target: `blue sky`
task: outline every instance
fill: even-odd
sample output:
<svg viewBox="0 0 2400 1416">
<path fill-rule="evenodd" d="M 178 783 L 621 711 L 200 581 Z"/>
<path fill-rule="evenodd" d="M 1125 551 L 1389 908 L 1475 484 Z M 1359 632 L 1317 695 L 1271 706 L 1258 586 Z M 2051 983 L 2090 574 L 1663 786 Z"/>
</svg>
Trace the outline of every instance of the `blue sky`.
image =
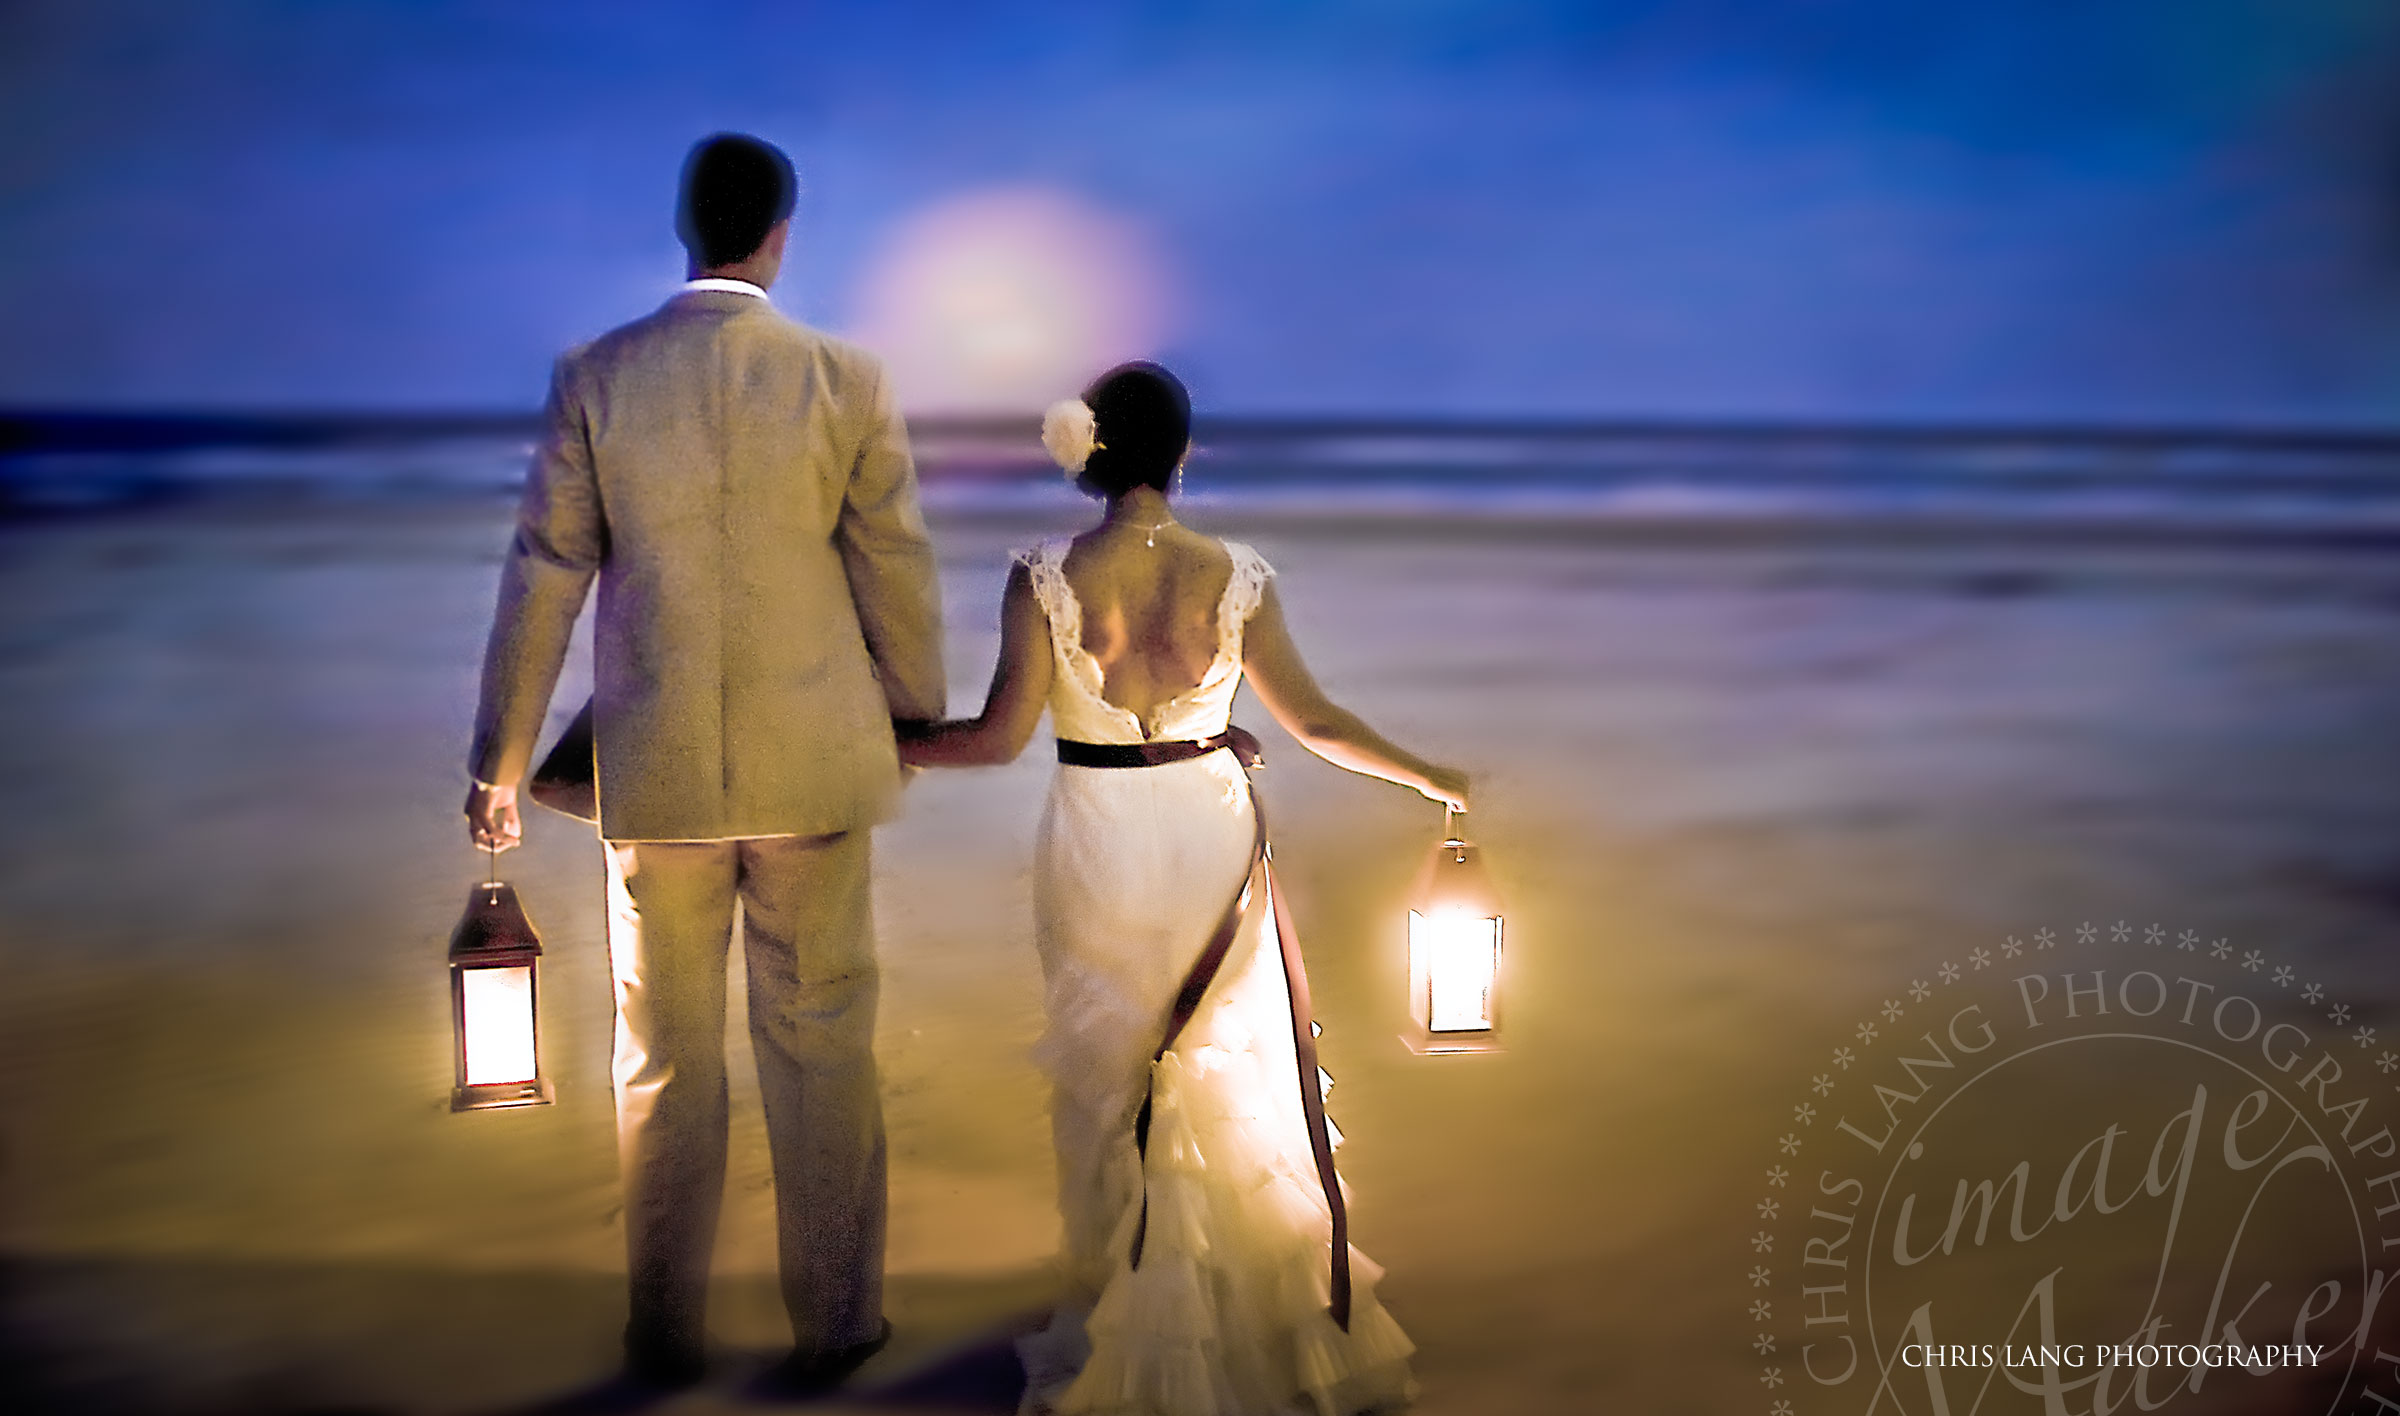
<svg viewBox="0 0 2400 1416">
<path fill-rule="evenodd" d="M 650 307 L 680 273 L 668 212 L 679 155 L 703 131 L 743 127 L 786 145 L 807 183 L 783 305 L 835 330 L 873 333 L 861 295 L 910 223 L 960 197 L 997 188 L 1054 192 L 1123 226 L 1171 298 L 1146 347 L 1183 370 L 1205 408 L 1269 412 L 2146 420 L 2389 424 L 2400 417 L 2400 10 L 2381 0 L 1959 0 L 1936 6 L 1890 0 L 1268 5 L 126 4 L 19 0 L 0 15 L 0 403 L 209 407 L 515 407 L 536 399 L 553 352 Z"/>
</svg>

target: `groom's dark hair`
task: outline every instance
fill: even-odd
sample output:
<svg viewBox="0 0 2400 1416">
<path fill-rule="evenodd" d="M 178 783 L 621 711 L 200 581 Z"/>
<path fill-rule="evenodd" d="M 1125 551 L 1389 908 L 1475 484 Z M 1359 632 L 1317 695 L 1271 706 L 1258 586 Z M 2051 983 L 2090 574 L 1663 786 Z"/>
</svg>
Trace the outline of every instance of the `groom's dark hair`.
<svg viewBox="0 0 2400 1416">
<path fill-rule="evenodd" d="M 742 134 L 720 133 L 701 140 L 688 155 L 681 174 L 677 232 L 687 252 L 702 269 L 740 262 L 758 251 L 773 228 L 792 214 L 796 203 L 797 177 L 791 161 L 781 150 L 762 140 Z"/>
</svg>

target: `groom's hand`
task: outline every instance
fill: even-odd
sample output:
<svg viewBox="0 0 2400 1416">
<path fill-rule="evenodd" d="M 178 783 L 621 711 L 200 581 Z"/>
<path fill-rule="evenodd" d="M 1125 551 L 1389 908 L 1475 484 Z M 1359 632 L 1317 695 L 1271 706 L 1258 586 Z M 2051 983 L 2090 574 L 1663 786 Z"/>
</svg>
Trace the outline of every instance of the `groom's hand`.
<svg viewBox="0 0 2400 1416">
<path fill-rule="evenodd" d="M 900 762 L 900 778 L 904 788 L 924 771 L 923 764 L 910 761 L 912 745 L 922 741 L 936 725 L 935 720 L 894 717 L 892 724 Z"/>
<path fill-rule="evenodd" d="M 464 808 L 472 841 L 478 848 L 505 851 L 522 843 L 522 826 L 517 803 L 517 788 L 474 782 Z"/>
</svg>

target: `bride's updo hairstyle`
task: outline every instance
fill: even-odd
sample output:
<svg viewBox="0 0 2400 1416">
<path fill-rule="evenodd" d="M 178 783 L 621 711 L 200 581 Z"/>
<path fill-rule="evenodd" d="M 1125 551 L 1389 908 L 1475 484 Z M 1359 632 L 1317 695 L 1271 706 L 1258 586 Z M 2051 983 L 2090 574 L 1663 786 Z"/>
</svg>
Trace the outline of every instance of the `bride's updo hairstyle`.
<svg viewBox="0 0 2400 1416">
<path fill-rule="evenodd" d="M 1155 363 L 1135 360 L 1106 372 L 1084 392 L 1083 401 L 1092 409 L 1095 444 L 1077 481 L 1089 493 L 1113 499 L 1143 485 L 1165 492 L 1189 449 L 1191 418 L 1188 391 L 1172 373 Z"/>
</svg>

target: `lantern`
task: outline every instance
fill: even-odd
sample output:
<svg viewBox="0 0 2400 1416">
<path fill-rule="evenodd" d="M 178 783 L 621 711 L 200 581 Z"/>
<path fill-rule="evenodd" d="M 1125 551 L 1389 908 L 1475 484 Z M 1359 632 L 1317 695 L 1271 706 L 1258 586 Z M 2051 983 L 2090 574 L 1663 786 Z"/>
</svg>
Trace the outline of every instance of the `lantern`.
<svg viewBox="0 0 2400 1416">
<path fill-rule="evenodd" d="M 1445 839 L 1432 853 L 1418 876 L 1408 922 L 1410 1010 L 1416 1028 L 1403 1040 L 1418 1053 L 1497 1051 L 1503 947 L 1503 909 L 1476 848 L 1455 832 L 1455 812 L 1445 812 Z"/>
<path fill-rule="evenodd" d="M 454 1023 L 455 1086 L 451 1109 L 459 1111 L 549 1104 L 555 1098 L 551 1084 L 540 1076 L 538 1052 L 537 961 L 541 953 L 538 935 L 511 886 L 494 878 L 474 887 L 466 911 L 452 937 L 448 958 Z"/>
</svg>

